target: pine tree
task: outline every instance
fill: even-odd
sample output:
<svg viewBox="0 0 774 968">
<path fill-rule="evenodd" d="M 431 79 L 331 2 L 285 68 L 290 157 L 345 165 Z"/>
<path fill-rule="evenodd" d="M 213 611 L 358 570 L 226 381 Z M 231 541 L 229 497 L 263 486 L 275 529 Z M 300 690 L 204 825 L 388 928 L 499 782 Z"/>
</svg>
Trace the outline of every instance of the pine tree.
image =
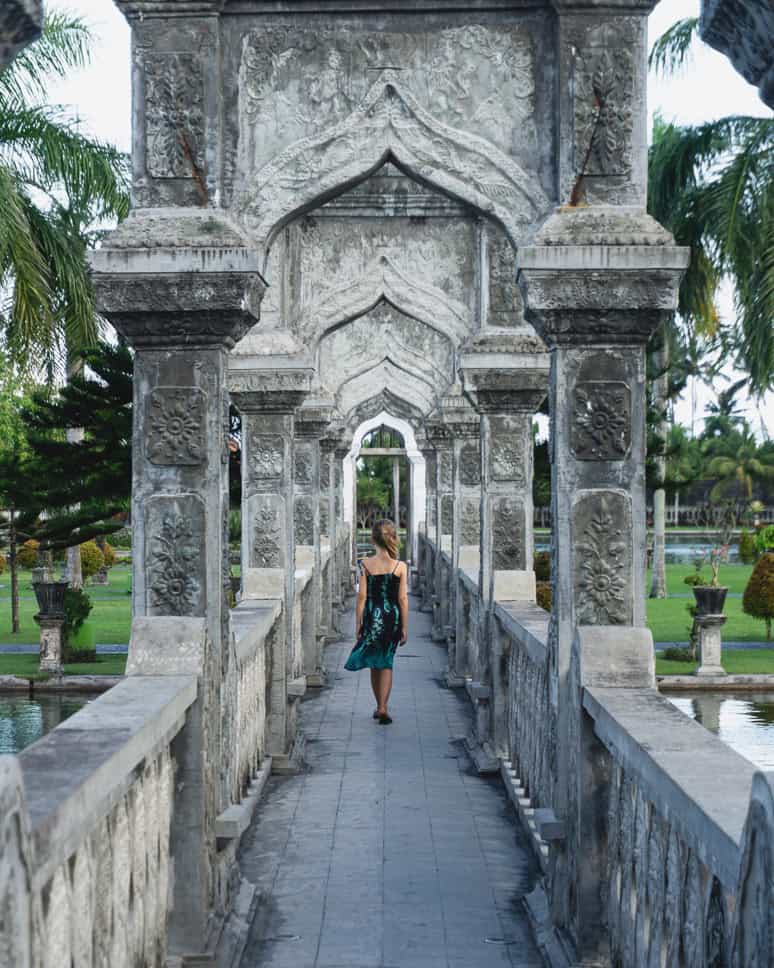
<svg viewBox="0 0 774 968">
<path fill-rule="evenodd" d="M 771 641 L 772 623 L 774 616 L 774 553 L 766 552 L 760 558 L 754 568 L 744 592 L 742 606 L 744 612 L 750 616 L 764 620 L 766 624 L 767 641 Z"/>
<path fill-rule="evenodd" d="M 124 526 L 115 517 L 128 510 L 131 492 L 132 381 L 133 360 L 127 347 L 103 345 L 83 354 L 85 368 L 53 397 L 38 393 L 33 396 L 33 404 L 25 412 L 31 456 L 25 475 L 28 482 L 28 493 L 19 497 L 20 525 L 46 548 L 59 549 L 81 544 L 97 536 L 109 534 Z M 67 440 L 67 429 L 82 428 L 84 436 L 79 440 Z"/>
</svg>

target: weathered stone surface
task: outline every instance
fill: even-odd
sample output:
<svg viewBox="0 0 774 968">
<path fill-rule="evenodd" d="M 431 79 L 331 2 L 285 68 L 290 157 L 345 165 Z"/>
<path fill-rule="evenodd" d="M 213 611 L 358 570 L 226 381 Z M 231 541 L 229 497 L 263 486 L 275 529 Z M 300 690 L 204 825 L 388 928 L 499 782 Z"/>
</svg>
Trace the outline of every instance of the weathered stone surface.
<svg viewBox="0 0 774 968">
<path fill-rule="evenodd" d="M 16 54 L 40 35 L 43 21 L 43 5 L 41 0 L 7 0 L 0 11 L 0 69 L 4 68 L 14 58 Z"/>
<path fill-rule="evenodd" d="M 767 2 L 745 2 L 741 0 L 703 0 L 699 28 L 702 39 L 713 47 L 727 55 L 738 72 L 750 83 L 758 87 L 761 99 L 774 110 L 774 56 L 771 39 L 774 34 L 774 11 Z"/>
<path fill-rule="evenodd" d="M 182 495 L 174 497 L 157 496 L 149 499 L 145 507 L 146 558 L 148 572 L 146 614 L 157 615 L 203 616 L 206 609 L 206 572 L 207 562 L 205 536 L 205 510 L 203 501 L 196 495 Z"/>
</svg>

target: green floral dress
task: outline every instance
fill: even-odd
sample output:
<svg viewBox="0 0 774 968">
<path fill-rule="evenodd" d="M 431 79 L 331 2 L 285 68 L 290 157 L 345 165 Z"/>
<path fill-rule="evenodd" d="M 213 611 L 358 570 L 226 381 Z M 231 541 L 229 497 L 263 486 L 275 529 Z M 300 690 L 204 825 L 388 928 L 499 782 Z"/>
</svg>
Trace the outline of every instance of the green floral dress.
<svg viewBox="0 0 774 968">
<path fill-rule="evenodd" d="M 362 619 L 362 632 L 345 665 L 345 669 L 355 672 L 364 668 L 381 669 L 392 669 L 395 652 L 400 642 L 402 632 L 398 596 L 400 585 L 400 577 L 394 573 L 400 562 L 397 562 L 392 572 L 378 575 L 371 574 L 363 562 L 362 567 L 367 577 L 367 596 Z"/>
</svg>

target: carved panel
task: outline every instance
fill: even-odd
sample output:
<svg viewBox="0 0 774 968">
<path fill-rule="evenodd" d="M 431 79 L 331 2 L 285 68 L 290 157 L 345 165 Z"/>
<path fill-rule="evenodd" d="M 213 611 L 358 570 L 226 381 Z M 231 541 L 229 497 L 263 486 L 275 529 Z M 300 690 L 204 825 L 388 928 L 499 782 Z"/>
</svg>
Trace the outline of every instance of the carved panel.
<svg viewBox="0 0 774 968">
<path fill-rule="evenodd" d="M 577 383 L 573 394 L 572 451 L 579 460 L 622 460 L 628 453 L 631 440 L 631 393 L 627 384 L 617 381 L 585 381 Z"/>
<path fill-rule="evenodd" d="M 320 498 L 319 512 L 320 518 L 320 530 L 321 534 L 330 535 L 329 526 L 329 508 L 328 497 Z"/>
<path fill-rule="evenodd" d="M 284 456 L 285 451 L 283 437 L 277 434 L 262 434 L 251 428 L 248 444 L 249 479 L 248 484 L 249 494 L 258 491 L 278 491 L 282 485 L 285 461 Z M 249 417 L 251 423 L 255 418 Z"/>
<path fill-rule="evenodd" d="M 449 489 L 453 488 L 453 457 L 450 451 L 444 449 L 440 455 L 441 484 L 442 488 Z"/>
<path fill-rule="evenodd" d="M 574 105 L 576 170 L 580 171 L 582 163 L 588 157 L 585 174 L 596 175 L 628 174 L 632 167 L 633 100 L 635 71 L 634 48 L 589 47 L 575 55 L 575 98 Z"/>
<path fill-rule="evenodd" d="M 308 445 L 300 445 L 296 442 L 294 457 L 294 483 L 299 486 L 304 487 L 312 486 L 314 474 L 314 458 L 311 449 Z"/>
<path fill-rule="evenodd" d="M 295 541 L 296 545 L 313 545 L 315 540 L 314 527 L 314 512 L 311 498 L 305 497 L 296 497 L 294 504 L 294 527 Z"/>
<path fill-rule="evenodd" d="M 480 542 L 480 502 L 473 500 L 465 500 L 463 504 L 461 523 L 461 543 L 464 545 L 478 545 Z"/>
<path fill-rule="evenodd" d="M 500 327 L 513 327 L 524 324 L 523 301 L 517 281 L 516 252 L 506 235 L 492 226 L 488 230 L 488 260 L 489 264 L 488 297 L 488 312 L 490 325 Z"/>
<path fill-rule="evenodd" d="M 628 500 L 624 495 L 613 492 L 596 492 L 581 498 L 575 506 L 573 513 L 574 586 L 577 622 L 582 625 L 632 625 L 633 617 L 631 527 L 631 513 Z"/>
<path fill-rule="evenodd" d="M 206 560 L 205 515 L 203 502 L 196 495 L 181 495 L 174 497 L 155 497 L 146 502 L 145 519 L 147 578 L 147 607 L 149 615 L 204 616 L 206 608 Z"/>
<path fill-rule="evenodd" d="M 320 467 L 320 484 L 321 490 L 325 491 L 329 490 L 331 483 L 331 467 L 328 455 L 327 454 L 322 456 Z"/>
<path fill-rule="evenodd" d="M 498 481 L 511 481 L 520 486 L 524 486 L 526 482 L 526 472 L 527 458 L 522 437 L 516 433 L 503 433 L 493 433 L 491 449 L 491 468 L 493 480 Z"/>
<path fill-rule="evenodd" d="M 481 469 L 480 446 L 478 442 L 463 445 L 460 450 L 460 478 L 462 486 L 476 486 L 481 484 Z"/>
<path fill-rule="evenodd" d="M 267 496 L 254 499 L 250 506 L 252 534 L 250 553 L 252 567 L 261 568 L 283 568 L 285 557 L 283 543 L 283 504 L 281 499 Z"/>
<path fill-rule="evenodd" d="M 523 503 L 511 498 L 503 497 L 494 501 L 492 511 L 492 560 L 494 570 L 516 570 L 524 568 L 524 536 L 525 528 Z"/>
<path fill-rule="evenodd" d="M 205 394 L 201 389 L 184 387 L 158 387 L 151 392 L 147 405 L 147 455 L 151 462 L 160 465 L 197 465 L 204 460 L 206 451 Z"/>
<path fill-rule="evenodd" d="M 145 105 L 146 169 L 153 178 L 182 178 L 201 177 L 204 152 L 204 121 L 202 64 L 199 56 L 191 53 L 149 53 L 145 59 Z"/>
<path fill-rule="evenodd" d="M 453 510 L 454 504 L 452 496 L 448 495 L 442 498 L 441 503 L 441 533 L 444 535 L 451 535 L 453 532 Z"/>
</svg>

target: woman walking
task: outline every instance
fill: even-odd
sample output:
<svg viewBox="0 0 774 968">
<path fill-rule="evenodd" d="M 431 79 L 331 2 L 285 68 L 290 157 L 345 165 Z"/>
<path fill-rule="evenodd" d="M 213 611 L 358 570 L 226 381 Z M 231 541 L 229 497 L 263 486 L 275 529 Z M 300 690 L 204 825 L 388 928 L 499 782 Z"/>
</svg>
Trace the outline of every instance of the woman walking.
<svg viewBox="0 0 774 968">
<path fill-rule="evenodd" d="M 355 671 L 368 667 L 371 671 L 371 684 L 377 705 L 373 718 L 383 725 L 391 724 L 392 720 L 388 712 L 388 703 L 392 685 L 393 660 L 398 645 L 404 645 L 407 639 L 408 601 L 406 564 L 398 560 L 398 538 L 395 524 L 386 520 L 375 524 L 372 530 L 373 556 L 363 560 L 356 609 L 356 644 L 345 665 L 346 670 Z"/>
</svg>

